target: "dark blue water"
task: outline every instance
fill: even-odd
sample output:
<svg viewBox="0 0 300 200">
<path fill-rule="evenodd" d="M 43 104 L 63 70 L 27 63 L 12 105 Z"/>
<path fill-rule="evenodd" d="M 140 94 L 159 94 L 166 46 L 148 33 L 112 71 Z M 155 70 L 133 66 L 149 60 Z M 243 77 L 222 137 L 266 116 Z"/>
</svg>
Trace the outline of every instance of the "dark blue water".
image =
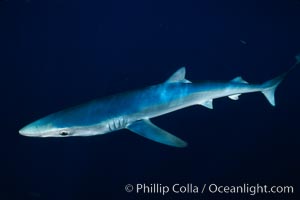
<svg viewBox="0 0 300 200">
<path fill-rule="evenodd" d="M 0 0 L 0 24 L 1 108 L 0 171 L 0 199 L 43 199 L 47 200 L 119 199 L 295 199 L 299 193 L 300 164 L 299 153 L 300 139 L 299 116 L 300 86 L 299 81 L 300 69 L 294 70 L 279 87 L 276 94 L 277 107 L 273 108 L 261 94 L 244 94 L 238 102 L 226 98 L 214 100 L 214 111 L 197 105 L 151 120 L 159 126 L 190 143 L 186 149 L 173 148 L 150 141 L 125 130 L 106 135 L 82 138 L 27 138 L 18 134 L 18 130 L 25 125 L 47 114 L 100 97 L 165 81 L 178 67 L 187 66 L 187 79 L 192 81 L 203 80 L 229 80 L 239 75 L 251 83 L 265 81 L 287 70 L 295 61 L 294 56 L 300 52 L 300 4 L 299 0 L 231 1 L 103 1 L 54 0 L 48 1 L 26 0 L 20 1 Z M 125 185 L 139 183 L 168 185 L 191 183 L 198 186 L 215 183 L 221 185 L 263 184 L 270 185 L 294 185 L 295 194 L 267 194 L 254 196 L 231 194 L 166 194 L 140 194 L 124 192 Z"/>
</svg>

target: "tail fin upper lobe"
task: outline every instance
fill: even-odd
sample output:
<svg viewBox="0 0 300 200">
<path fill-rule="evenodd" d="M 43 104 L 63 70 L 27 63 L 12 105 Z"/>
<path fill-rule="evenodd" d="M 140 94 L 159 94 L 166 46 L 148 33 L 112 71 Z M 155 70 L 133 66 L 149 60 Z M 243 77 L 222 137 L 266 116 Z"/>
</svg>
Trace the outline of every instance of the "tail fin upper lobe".
<svg viewBox="0 0 300 200">
<path fill-rule="evenodd" d="M 296 66 L 300 64 L 300 54 L 299 54 L 294 58 L 296 58 L 296 62 L 288 71 L 277 77 L 271 80 L 267 81 L 264 83 L 262 85 L 263 88 L 261 92 L 262 92 L 272 106 L 275 106 L 275 98 L 274 96 L 276 89 L 278 86 L 288 74 L 296 68 Z"/>
</svg>

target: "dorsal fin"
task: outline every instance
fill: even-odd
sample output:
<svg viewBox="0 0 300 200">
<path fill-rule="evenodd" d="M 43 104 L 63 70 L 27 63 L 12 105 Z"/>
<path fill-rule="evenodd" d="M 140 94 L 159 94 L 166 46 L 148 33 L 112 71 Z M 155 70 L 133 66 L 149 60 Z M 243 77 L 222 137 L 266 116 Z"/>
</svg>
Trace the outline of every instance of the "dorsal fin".
<svg viewBox="0 0 300 200">
<path fill-rule="evenodd" d="M 181 67 L 181 68 L 177 70 L 174 74 L 169 77 L 166 82 L 170 83 L 175 82 L 191 83 L 190 81 L 185 79 L 186 70 L 185 67 Z"/>
<path fill-rule="evenodd" d="M 241 76 L 239 76 L 231 80 L 231 82 L 242 83 L 248 84 L 248 82 L 244 80 Z"/>
</svg>

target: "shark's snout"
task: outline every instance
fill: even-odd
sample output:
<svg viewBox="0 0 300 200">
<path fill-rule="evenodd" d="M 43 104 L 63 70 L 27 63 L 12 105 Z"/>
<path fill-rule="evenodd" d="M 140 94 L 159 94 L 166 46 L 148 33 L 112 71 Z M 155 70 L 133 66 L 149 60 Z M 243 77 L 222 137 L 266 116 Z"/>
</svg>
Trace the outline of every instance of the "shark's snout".
<svg viewBox="0 0 300 200">
<path fill-rule="evenodd" d="M 48 118 L 43 118 L 41 119 L 36 121 L 29 124 L 25 126 L 19 130 L 19 134 L 24 136 L 33 137 L 45 137 L 56 136 L 58 130 L 57 129 L 57 128 L 52 125 Z"/>
<path fill-rule="evenodd" d="M 36 128 L 35 128 L 30 125 L 28 125 L 19 130 L 19 134 L 23 135 L 24 136 L 36 136 L 37 132 Z"/>
</svg>

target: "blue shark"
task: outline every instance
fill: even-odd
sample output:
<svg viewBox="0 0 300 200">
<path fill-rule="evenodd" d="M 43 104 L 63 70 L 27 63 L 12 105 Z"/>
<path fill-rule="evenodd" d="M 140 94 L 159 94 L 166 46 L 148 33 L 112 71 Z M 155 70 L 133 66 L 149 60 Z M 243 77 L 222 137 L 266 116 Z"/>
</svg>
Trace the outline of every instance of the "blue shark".
<svg viewBox="0 0 300 200">
<path fill-rule="evenodd" d="M 32 123 L 19 130 L 20 135 L 35 137 L 57 137 L 101 135 L 123 129 L 127 129 L 139 135 L 159 143 L 175 147 L 186 147 L 188 143 L 153 124 L 150 119 L 156 117 L 184 108 L 195 105 L 201 105 L 213 110 L 213 100 L 222 97 L 228 97 L 233 100 L 238 100 L 240 95 L 246 93 L 261 92 L 266 98 L 272 106 L 275 106 L 274 92 L 286 75 L 300 63 L 300 57 L 296 56 L 297 61 L 290 70 L 270 80 L 260 84 L 250 84 L 240 76 L 226 82 L 215 81 L 210 81 L 199 83 L 193 83 L 185 78 L 185 66 L 179 69 L 163 83 L 136 90 L 118 94 L 98 99 L 51 114 Z"/>
</svg>

